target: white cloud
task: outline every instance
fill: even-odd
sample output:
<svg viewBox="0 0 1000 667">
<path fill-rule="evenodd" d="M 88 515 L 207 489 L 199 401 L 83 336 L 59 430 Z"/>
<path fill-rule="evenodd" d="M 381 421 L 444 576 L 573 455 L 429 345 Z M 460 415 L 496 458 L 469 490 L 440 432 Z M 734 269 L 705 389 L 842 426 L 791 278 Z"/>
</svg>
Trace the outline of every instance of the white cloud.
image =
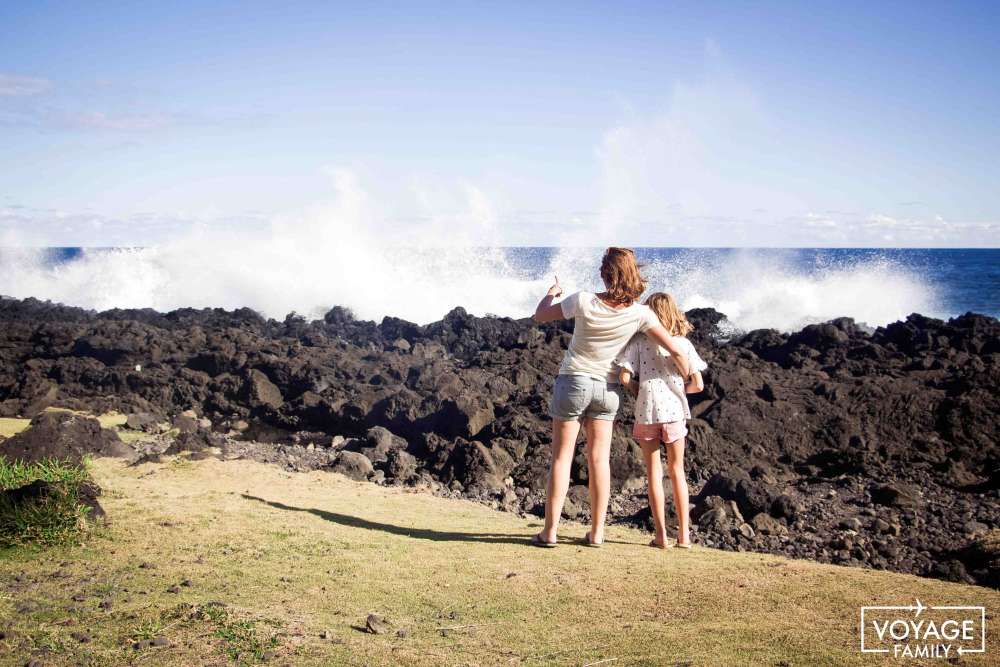
<svg viewBox="0 0 1000 667">
<path fill-rule="evenodd" d="M 10 97 L 31 96 L 46 92 L 51 88 L 51 82 L 44 78 L 20 76 L 8 74 L 0 74 L 0 97 L 5 96 Z"/>
<path fill-rule="evenodd" d="M 653 244 L 731 245 L 737 242 L 759 243 L 760 224 L 768 216 L 788 215 L 805 209 L 805 203 L 773 177 L 759 170 L 760 156 L 771 153 L 779 141 L 766 111 L 753 88 L 739 79 L 725 62 L 717 46 L 710 42 L 706 46 L 707 75 L 699 82 L 673 84 L 665 103 L 659 110 L 645 114 L 630 109 L 623 120 L 604 134 L 596 151 L 601 171 L 601 201 L 596 223 L 588 233 L 607 240 L 626 238 Z"/>
<path fill-rule="evenodd" d="M 166 113 L 109 114 L 102 112 L 89 111 L 58 114 L 58 123 L 69 129 L 78 129 L 102 131 L 139 132 L 160 130 L 180 124 L 181 119 L 175 115 Z"/>
<path fill-rule="evenodd" d="M 784 220 L 780 226 L 787 246 L 906 247 L 995 247 L 1000 236 L 1000 221 L 960 221 L 948 220 L 940 215 L 929 215 L 921 217 L 900 217 L 878 212 L 859 214 L 840 212 L 832 212 L 821 215 L 810 213 L 801 218 L 791 217 Z"/>
<path fill-rule="evenodd" d="M 213 216 L 184 213 L 137 213 L 115 216 L 99 212 L 9 206 L 0 208 L 0 247 L 126 247 L 161 244 L 200 226 L 207 226 L 217 230 L 233 229 L 246 231 L 254 226 L 265 227 L 268 222 L 260 216 L 249 215 Z"/>
</svg>

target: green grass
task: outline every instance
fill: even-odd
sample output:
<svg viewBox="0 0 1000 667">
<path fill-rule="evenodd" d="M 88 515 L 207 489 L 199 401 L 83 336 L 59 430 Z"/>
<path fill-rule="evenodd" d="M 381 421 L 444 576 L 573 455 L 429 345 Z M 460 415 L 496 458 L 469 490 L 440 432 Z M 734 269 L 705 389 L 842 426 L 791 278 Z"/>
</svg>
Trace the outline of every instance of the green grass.
<svg viewBox="0 0 1000 667">
<path fill-rule="evenodd" d="M 10 619 L 0 644 L 0 666 L 25 664 L 32 657 L 45 664 L 252 665 L 274 651 L 273 665 L 580 665 L 604 661 L 611 667 L 638 665 L 872 665 L 885 663 L 858 652 L 858 616 L 861 605 L 923 603 L 986 605 L 992 614 L 1000 605 L 1000 594 L 988 589 L 883 572 L 696 547 L 688 552 L 649 550 L 647 533 L 612 525 L 602 550 L 579 545 L 586 527 L 567 523 L 558 549 L 541 550 L 527 544 L 539 521 L 493 511 L 481 505 L 352 481 L 326 471 L 297 474 L 249 461 L 197 461 L 180 467 L 167 461 L 134 466 L 100 458 L 91 465 L 111 522 L 82 545 L 53 546 L 41 559 L 32 550 L 17 549 L 0 559 L 0 618 Z M 1000 639 L 990 631 L 985 656 L 965 655 L 963 665 L 993 665 Z M 370 612 L 384 617 L 389 631 L 377 635 L 363 631 Z M 92 634 L 92 643 L 74 643 L 70 633 L 81 628 Z M 133 649 L 135 642 L 164 638 L 166 645 Z M 17 611 L 29 599 L 34 606 Z"/>
<path fill-rule="evenodd" d="M 6 496 L 0 496 L 0 546 L 5 548 L 22 545 L 51 545 L 68 541 L 77 536 L 84 526 L 89 509 L 78 502 L 78 495 L 81 484 L 89 481 L 90 477 L 85 465 L 51 460 L 29 463 L 8 460 L 0 456 L 0 490 L 14 489 L 38 480 L 54 483 L 53 492 L 35 502 L 12 503 Z"/>
<path fill-rule="evenodd" d="M 253 619 L 232 619 L 227 609 L 220 605 L 208 605 L 201 610 L 202 617 L 214 624 L 216 629 L 214 635 L 223 642 L 222 650 L 232 663 L 241 665 L 257 663 L 263 661 L 267 652 L 278 647 L 279 639 L 275 633 L 259 630 L 259 622 Z"/>
<path fill-rule="evenodd" d="M 48 460 L 32 463 L 27 463 L 20 461 L 10 461 L 0 456 L 0 490 L 16 488 L 35 480 L 41 480 L 51 482 L 62 482 L 77 485 L 91 478 L 85 464 L 77 464 L 55 460 Z"/>
</svg>

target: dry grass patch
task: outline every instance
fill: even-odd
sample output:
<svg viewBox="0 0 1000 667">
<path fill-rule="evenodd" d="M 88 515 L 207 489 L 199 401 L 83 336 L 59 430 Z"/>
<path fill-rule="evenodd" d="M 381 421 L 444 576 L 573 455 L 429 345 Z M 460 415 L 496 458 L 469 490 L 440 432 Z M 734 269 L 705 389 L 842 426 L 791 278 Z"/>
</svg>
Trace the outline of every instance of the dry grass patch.
<svg viewBox="0 0 1000 667">
<path fill-rule="evenodd" d="M 12 418 L 0 418 L 0 437 L 7 438 L 12 436 L 27 428 L 30 423 L 30 419 Z"/>
<path fill-rule="evenodd" d="M 139 442 L 153 439 L 156 435 L 148 433 L 123 428 L 127 420 L 127 415 L 115 412 L 96 416 L 102 427 L 115 431 L 121 440 L 125 443 L 131 445 Z M 26 429 L 30 424 L 31 419 L 19 418 L 0 418 L 0 438 L 8 438 Z M 47 411 L 74 412 L 64 408 L 46 408 Z M 90 415 L 89 413 L 78 413 Z"/>
<path fill-rule="evenodd" d="M 873 664 L 858 653 L 858 613 L 861 605 L 902 603 L 983 604 L 996 609 L 1000 596 L 995 591 L 902 575 L 704 549 L 664 552 L 645 547 L 648 535 L 614 526 L 602 550 L 578 544 L 586 528 L 569 524 L 559 549 L 544 550 L 527 546 L 538 521 L 492 511 L 477 504 L 354 482 L 330 473 L 291 474 L 259 463 L 206 461 L 128 466 L 101 460 L 94 465 L 111 525 L 81 547 L 55 549 L 44 558 L 18 551 L 0 563 L 0 618 L 9 618 L 0 664 L 23 664 L 33 651 L 48 663 L 191 665 L 268 662 L 299 665 L 583 664 L 606 660 L 608 665 L 692 664 L 835 665 Z M 365 631 L 369 613 L 386 619 L 381 635 Z M 989 660 L 966 656 L 963 664 L 988 664 Z M 88 632 L 89 642 L 74 641 L 72 632 Z M 140 644 L 159 638 L 164 647 Z M 991 636 L 990 656 L 1000 648 Z"/>
</svg>

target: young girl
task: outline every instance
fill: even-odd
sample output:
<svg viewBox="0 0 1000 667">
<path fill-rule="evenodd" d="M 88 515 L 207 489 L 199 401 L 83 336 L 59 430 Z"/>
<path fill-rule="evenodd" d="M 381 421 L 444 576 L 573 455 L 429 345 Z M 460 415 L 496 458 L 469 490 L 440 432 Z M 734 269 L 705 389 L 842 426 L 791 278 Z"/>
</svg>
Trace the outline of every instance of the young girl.
<svg viewBox="0 0 1000 667">
<path fill-rule="evenodd" d="M 655 525 L 656 535 L 650 546 L 666 548 L 666 538 L 662 472 L 659 448 L 662 440 L 667 452 L 668 469 L 679 522 L 676 547 L 690 548 L 688 488 L 685 477 L 683 457 L 687 429 L 686 422 L 691 416 L 685 393 L 698 393 L 704 389 L 701 373 L 707 366 L 686 336 L 693 328 L 670 294 L 659 292 L 648 297 L 644 304 L 650 307 L 669 334 L 679 341 L 685 357 L 690 374 L 685 377 L 674 362 L 673 355 L 643 336 L 635 336 L 617 360 L 621 384 L 629 388 L 634 375 L 638 375 L 638 385 L 633 435 L 641 445 L 647 470 L 649 502 Z"/>
</svg>

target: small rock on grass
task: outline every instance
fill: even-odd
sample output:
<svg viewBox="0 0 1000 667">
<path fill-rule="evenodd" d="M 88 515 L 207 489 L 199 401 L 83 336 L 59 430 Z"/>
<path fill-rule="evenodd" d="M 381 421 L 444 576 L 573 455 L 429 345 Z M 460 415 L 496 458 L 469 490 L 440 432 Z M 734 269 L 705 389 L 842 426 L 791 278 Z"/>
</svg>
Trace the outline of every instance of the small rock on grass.
<svg viewBox="0 0 1000 667">
<path fill-rule="evenodd" d="M 111 598 L 104 598 L 99 604 L 99 608 L 105 610 L 111 610 L 113 605 Z"/>
<path fill-rule="evenodd" d="M 74 632 L 69 636 L 74 640 L 80 643 L 88 643 L 92 641 L 92 637 L 88 633 L 82 632 Z"/>
<path fill-rule="evenodd" d="M 326 629 L 328 630 L 323 630 L 320 634 L 320 638 L 325 640 L 329 640 L 333 639 L 334 635 L 332 630 Z"/>
<path fill-rule="evenodd" d="M 151 640 L 140 640 L 132 644 L 132 648 L 135 650 L 142 650 L 151 647 Z"/>
<path fill-rule="evenodd" d="M 366 619 L 366 631 L 372 634 L 383 634 L 388 631 L 386 620 L 376 614 L 369 614 Z"/>
<path fill-rule="evenodd" d="M 166 592 L 174 594 L 176 594 L 180 592 L 180 587 L 176 585 L 172 585 L 166 589 Z"/>
<path fill-rule="evenodd" d="M 162 647 L 169 646 L 169 642 L 164 636 L 158 636 L 150 641 L 151 646 Z"/>
</svg>

